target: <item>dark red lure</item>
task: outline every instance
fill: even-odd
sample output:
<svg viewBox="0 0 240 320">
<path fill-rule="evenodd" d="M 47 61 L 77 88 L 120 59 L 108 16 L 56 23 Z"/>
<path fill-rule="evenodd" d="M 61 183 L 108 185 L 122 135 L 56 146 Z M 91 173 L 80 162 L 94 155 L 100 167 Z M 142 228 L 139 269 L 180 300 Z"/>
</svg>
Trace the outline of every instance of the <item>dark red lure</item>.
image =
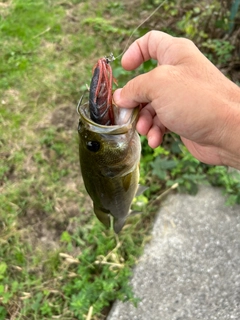
<svg viewBox="0 0 240 320">
<path fill-rule="evenodd" d="M 113 54 L 109 57 L 100 58 L 97 63 L 93 69 L 93 74 L 90 86 L 89 101 L 89 106 L 90 118 L 95 122 L 102 125 L 114 125 L 114 118 L 112 104 L 112 84 L 113 80 L 112 69 L 109 63 L 114 60 Z"/>
</svg>

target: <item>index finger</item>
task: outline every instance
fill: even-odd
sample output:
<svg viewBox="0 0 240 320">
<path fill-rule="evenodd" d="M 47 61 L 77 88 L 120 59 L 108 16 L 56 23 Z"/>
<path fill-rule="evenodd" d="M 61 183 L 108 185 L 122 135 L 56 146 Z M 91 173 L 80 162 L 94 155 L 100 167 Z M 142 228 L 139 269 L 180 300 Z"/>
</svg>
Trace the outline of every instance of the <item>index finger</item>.
<svg viewBox="0 0 240 320">
<path fill-rule="evenodd" d="M 159 31 L 150 31 L 140 38 L 133 42 L 124 54 L 122 58 L 122 66 L 127 70 L 134 70 L 144 62 L 152 58 L 153 59 L 157 60 L 160 65 L 167 64 L 174 65 L 178 64 L 182 57 L 189 57 L 192 53 L 192 49 L 196 51 L 196 47 L 190 40 L 182 38 L 177 38 L 163 32 Z"/>
</svg>

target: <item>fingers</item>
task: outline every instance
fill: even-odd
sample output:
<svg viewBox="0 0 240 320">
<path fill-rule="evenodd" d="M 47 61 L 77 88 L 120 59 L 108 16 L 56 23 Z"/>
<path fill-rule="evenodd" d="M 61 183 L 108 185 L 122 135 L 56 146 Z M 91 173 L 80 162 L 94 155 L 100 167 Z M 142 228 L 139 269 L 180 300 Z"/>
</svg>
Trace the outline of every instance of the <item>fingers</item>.
<svg viewBox="0 0 240 320">
<path fill-rule="evenodd" d="M 161 144 L 163 139 L 163 135 L 159 127 L 154 125 L 149 131 L 148 135 L 147 133 L 148 143 L 151 148 L 156 148 Z"/>
<path fill-rule="evenodd" d="M 122 59 L 122 64 L 125 69 L 130 70 L 134 69 L 140 65 L 143 62 L 152 58 L 158 60 L 159 66 L 147 73 L 137 76 L 126 84 L 122 91 L 116 90 L 113 96 L 114 100 L 119 107 L 132 108 L 137 106 L 141 103 L 147 103 L 151 102 L 164 92 L 166 87 L 168 89 L 172 89 L 172 81 L 173 73 L 176 73 L 180 64 L 181 65 L 188 62 L 188 67 L 190 59 L 193 66 L 193 70 L 200 52 L 193 43 L 187 39 L 177 38 L 171 36 L 165 33 L 158 31 L 151 31 L 134 42 L 125 53 Z M 170 86 L 166 86 L 166 82 L 170 82 Z M 184 72 L 186 73 L 189 68 Z"/>
<path fill-rule="evenodd" d="M 176 38 L 159 31 L 151 31 L 134 42 L 125 53 L 122 59 L 122 64 L 125 69 L 132 70 L 151 58 L 158 61 L 158 66 L 149 72 L 138 76 L 131 80 L 121 89 L 116 90 L 113 95 L 113 100 L 117 106 L 127 108 L 133 108 L 142 104 L 148 104 L 141 110 L 137 126 L 137 129 L 140 134 L 147 135 L 149 145 L 153 148 L 157 147 L 162 141 L 163 136 L 166 131 L 166 126 L 177 133 L 181 132 L 181 117 L 186 119 L 184 112 L 187 113 L 186 108 L 183 108 L 183 112 L 178 113 L 182 105 L 186 106 L 186 101 L 189 96 L 189 90 L 195 91 L 193 87 L 194 83 L 192 83 L 191 78 L 203 56 L 193 43 L 186 39 Z M 180 125 L 177 126 L 176 119 L 178 119 Z"/>
<path fill-rule="evenodd" d="M 152 126 L 153 124 L 153 120 L 156 114 L 153 108 L 149 107 L 149 105 L 148 105 L 141 109 L 141 110 L 139 114 L 139 117 L 136 129 L 142 135 L 147 135 L 147 134 Z"/>
<path fill-rule="evenodd" d="M 195 45 L 189 40 L 181 38 L 177 38 L 169 35 L 163 32 L 157 31 L 150 31 L 142 37 L 138 39 L 134 42 L 132 44 L 125 53 L 122 58 L 122 66 L 127 70 L 131 70 L 135 69 L 143 63 L 151 58 L 157 60 L 160 65 L 167 64 L 176 65 L 185 56 L 191 56 L 193 50 L 196 51 L 197 49 Z"/>
<path fill-rule="evenodd" d="M 154 110 L 150 104 L 149 104 L 140 111 L 139 118 L 137 125 L 137 131 L 142 135 L 146 135 L 148 139 L 148 143 L 150 147 L 155 148 L 159 146 L 162 142 L 164 133 L 166 132 L 166 129 L 159 120 Z"/>
<path fill-rule="evenodd" d="M 122 63 L 123 67 L 127 70 L 132 70 L 140 66 L 143 62 L 148 60 L 152 58 L 157 60 L 158 56 L 162 56 L 160 54 L 161 48 L 165 51 L 169 46 L 172 42 L 173 37 L 169 35 L 159 31 L 151 31 L 146 34 L 142 37 L 136 40 L 128 49 L 123 56 Z"/>
</svg>

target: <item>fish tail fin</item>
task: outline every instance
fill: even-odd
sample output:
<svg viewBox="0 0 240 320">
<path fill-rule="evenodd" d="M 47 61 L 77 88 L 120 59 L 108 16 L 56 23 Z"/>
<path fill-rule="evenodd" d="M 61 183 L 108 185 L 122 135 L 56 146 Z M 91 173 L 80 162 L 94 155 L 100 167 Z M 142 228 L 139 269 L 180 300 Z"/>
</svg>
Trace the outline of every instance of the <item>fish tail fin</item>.
<svg viewBox="0 0 240 320">
<path fill-rule="evenodd" d="M 106 212 L 100 208 L 99 208 L 94 205 L 94 211 L 96 215 L 100 222 L 104 224 L 107 228 L 110 228 L 110 218 L 108 212 Z"/>
<path fill-rule="evenodd" d="M 116 233 L 118 234 L 122 229 L 125 223 L 126 219 L 126 218 L 122 219 L 114 219 L 113 228 L 115 232 Z"/>
</svg>

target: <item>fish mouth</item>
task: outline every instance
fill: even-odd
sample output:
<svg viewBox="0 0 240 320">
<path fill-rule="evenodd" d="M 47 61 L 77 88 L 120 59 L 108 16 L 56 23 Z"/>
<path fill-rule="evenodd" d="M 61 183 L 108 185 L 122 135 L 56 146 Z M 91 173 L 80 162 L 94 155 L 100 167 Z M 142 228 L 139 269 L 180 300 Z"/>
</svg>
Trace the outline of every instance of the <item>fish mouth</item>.
<svg viewBox="0 0 240 320">
<path fill-rule="evenodd" d="M 92 120 L 91 121 L 89 110 L 89 105 L 88 103 L 84 103 L 79 109 L 79 113 L 81 117 L 85 120 L 89 130 L 91 130 L 94 132 L 107 134 L 112 135 L 124 134 L 126 133 L 132 128 L 133 124 L 137 122 L 137 120 L 139 112 L 138 108 L 134 108 L 131 113 L 130 113 L 128 118 L 125 123 L 121 124 L 111 125 L 102 125 L 97 123 Z M 113 104 L 113 108 L 115 109 L 115 113 L 121 112 L 121 109 L 117 107 L 117 106 Z"/>
</svg>

